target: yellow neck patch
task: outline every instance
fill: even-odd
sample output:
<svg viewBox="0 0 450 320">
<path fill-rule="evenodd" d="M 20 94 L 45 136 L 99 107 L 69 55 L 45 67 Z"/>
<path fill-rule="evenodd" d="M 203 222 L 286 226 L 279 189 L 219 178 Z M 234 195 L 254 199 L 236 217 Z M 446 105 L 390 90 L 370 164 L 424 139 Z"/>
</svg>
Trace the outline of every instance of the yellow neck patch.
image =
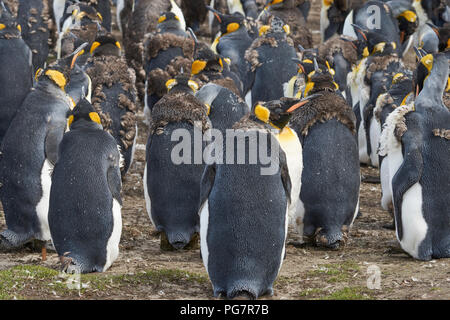
<svg viewBox="0 0 450 320">
<path fill-rule="evenodd" d="M 447 47 L 445 48 L 450 48 L 450 37 L 447 41 Z"/>
<path fill-rule="evenodd" d="M 45 73 L 46 77 L 47 76 L 56 84 L 63 90 L 65 89 L 65 84 L 66 86 L 67 81 L 64 75 L 60 72 L 56 70 L 47 70 Z"/>
<path fill-rule="evenodd" d="M 403 99 L 400 105 L 405 105 L 406 103 L 406 101 L 411 93 L 408 93 Z"/>
<path fill-rule="evenodd" d="M 306 85 L 304 92 L 304 95 L 305 97 L 308 96 L 309 92 L 314 88 L 314 82 L 308 82 Z"/>
<path fill-rule="evenodd" d="M 413 12 L 409 10 L 407 10 L 403 12 L 398 16 L 400 17 L 404 17 L 407 21 L 411 22 L 415 22 L 417 19 L 417 15 Z"/>
<path fill-rule="evenodd" d="M 117 40 L 115 43 L 116 47 L 119 47 L 117 48 L 121 49 L 121 46 L 119 42 Z"/>
<path fill-rule="evenodd" d="M 97 112 L 90 112 L 89 115 L 90 119 L 94 122 L 99 123 L 97 124 L 101 124 L 101 121 L 99 116 Z"/>
<path fill-rule="evenodd" d="M 267 108 L 259 104 L 256 106 L 254 111 L 257 118 L 262 121 L 262 122 L 267 123 L 269 122 L 270 112 Z"/>
<path fill-rule="evenodd" d="M 7 27 L 3 24 L 0 24 L 0 30 L 4 29 Z"/>
<path fill-rule="evenodd" d="M 74 116 L 72 115 L 70 115 L 68 119 L 68 127 L 70 128 L 71 125 L 74 119 Z"/>
<path fill-rule="evenodd" d="M 286 25 L 283 26 L 283 29 L 288 36 L 290 33 L 290 26 L 286 24 Z"/>
<path fill-rule="evenodd" d="M 188 81 L 188 85 L 194 92 L 195 93 L 198 89 L 198 84 L 194 81 L 190 80 Z"/>
<path fill-rule="evenodd" d="M 191 74 L 194 75 L 195 75 L 199 73 L 206 67 L 207 63 L 208 62 L 200 60 L 196 60 L 192 63 Z"/>
<path fill-rule="evenodd" d="M 333 4 L 334 0 L 324 0 L 322 1 L 323 5 L 323 6 L 328 7 L 329 7 Z"/>
<path fill-rule="evenodd" d="M 448 79 L 446 89 L 445 91 L 448 92 L 450 92 L 450 77 L 448 77 Z"/>
<path fill-rule="evenodd" d="M 292 130 L 292 129 L 287 126 L 285 126 L 277 136 L 279 142 L 281 143 L 285 143 L 291 141 L 292 139 L 296 139 L 296 136 Z"/>
</svg>

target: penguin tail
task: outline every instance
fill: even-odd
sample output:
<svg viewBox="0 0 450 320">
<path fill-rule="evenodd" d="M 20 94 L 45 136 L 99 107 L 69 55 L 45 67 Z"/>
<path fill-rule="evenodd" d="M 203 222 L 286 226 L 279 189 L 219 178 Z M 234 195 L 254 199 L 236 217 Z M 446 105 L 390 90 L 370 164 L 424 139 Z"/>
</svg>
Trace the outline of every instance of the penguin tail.
<svg viewBox="0 0 450 320">
<path fill-rule="evenodd" d="M 348 227 L 344 225 L 341 229 L 335 228 L 328 230 L 324 228 L 318 228 L 314 236 L 314 243 L 318 246 L 336 250 L 342 248 L 346 245 L 348 238 Z"/>
<path fill-rule="evenodd" d="M 236 282 L 229 287 L 226 293 L 227 300 L 228 299 L 243 299 L 254 300 L 258 298 L 259 294 L 261 291 L 258 284 L 253 281 L 238 281 L 240 282 Z"/>
<path fill-rule="evenodd" d="M 31 240 L 32 240 L 32 236 L 18 234 L 8 229 L 0 233 L 0 251 L 9 251 L 20 248 L 27 242 Z"/>
</svg>

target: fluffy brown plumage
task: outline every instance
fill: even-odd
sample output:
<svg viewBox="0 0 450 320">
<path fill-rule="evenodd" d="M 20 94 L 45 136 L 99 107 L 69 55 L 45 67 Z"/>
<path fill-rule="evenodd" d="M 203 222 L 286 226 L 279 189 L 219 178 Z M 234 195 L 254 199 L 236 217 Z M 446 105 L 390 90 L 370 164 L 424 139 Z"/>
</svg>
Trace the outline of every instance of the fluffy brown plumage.
<svg viewBox="0 0 450 320">
<path fill-rule="evenodd" d="M 318 56 L 329 61 L 333 61 L 333 55 L 336 53 L 341 53 L 345 60 L 352 64 L 356 64 L 358 58 L 356 46 L 355 48 L 350 41 L 346 41 L 336 35 L 329 39 L 318 47 Z"/>
<path fill-rule="evenodd" d="M 184 57 L 193 58 L 194 46 L 194 41 L 190 38 L 177 36 L 177 35 L 169 33 L 165 33 L 163 34 L 152 34 L 148 35 L 144 43 L 145 52 L 144 55 L 145 59 L 151 60 L 151 59 L 156 57 L 160 51 L 164 51 L 171 47 L 177 47 L 182 48 Z"/>
<path fill-rule="evenodd" d="M 202 125 L 202 132 L 204 132 L 210 128 L 210 123 L 207 114 L 207 109 L 205 105 L 196 99 L 193 95 L 183 92 L 170 92 L 162 97 L 154 106 L 151 113 L 152 119 L 150 134 L 156 133 L 157 134 L 161 134 L 167 124 L 175 122 L 187 122 L 195 126 L 200 121 Z"/>
<path fill-rule="evenodd" d="M 356 134 L 355 124 L 356 126 L 356 118 L 354 113 L 342 96 L 330 91 L 319 91 L 323 95 L 312 100 L 307 104 L 296 110 L 291 118 L 290 123 L 295 124 L 295 128 L 304 136 L 308 135 L 309 130 L 316 122 L 325 122 L 334 118 L 346 126 L 354 134 Z"/>
<path fill-rule="evenodd" d="M 147 77 L 147 95 L 151 95 L 155 94 L 160 98 L 164 96 L 167 92 L 165 84 L 168 80 L 174 78 L 181 73 L 181 69 L 184 72 L 190 72 L 192 63 L 193 60 L 179 56 L 175 58 L 166 66 L 164 70 L 159 68 L 150 71 Z"/>
<path fill-rule="evenodd" d="M 303 15 L 301 11 L 296 8 L 296 0 L 285 0 L 280 8 L 274 8 L 274 6 L 270 6 L 267 11 L 267 14 L 262 14 L 261 19 L 262 23 L 266 24 L 271 14 L 272 15 L 276 16 L 284 21 L 284 23 L 289 25 L 291 30 L 291 36 L 294 42 L 295 46 L 301 45 L 305 48 L 313 48 L 313 42 L 312 35 L 310 31 L 306 26 L 306 22 Z"/>
<path fill-rule="evenodd" d="M 127 27 L 124 31 L 123 37 L 123 41 L 125 49 L 125 55 L 129 66 L 135 70 L 137 80 L 136 85 L 140 99 L 143 99 L 144 91 L 145 73 L 143 69 L 143 57 L 144 49 L 143 42 L 144 38 L 147 33 L 155 32 L 159 15 L 162 12 L 170 11 L 170 2 L 167 0 L 140 0 L 136 5 L 127 22 Z M 179 5 L 179 0 L 175 2 Z"/>
<path fill-rule="evenodd" d="M 124 152 L 133 144 L 136 133 L 136 121 L 135 114 L 137 110 L 136 105 L 136 91 L 134 83 L 135 79 L 134 71 L 128 67 L 123 58 L 115 56 L 95 56 L 88 60 L 88 67 L 86 71 L 91 79 L 93 91 L 92 96 L 92 105 L 100 117 L 104 130 L 115 136 L 112 131 L 112 124 L 113 122 L 109 113 L 102 109 L 102 103 L 108 99 L 104 93 L 105 88 L 111 88 L 116 84 L 120 84 L 120 92 L 116 95 L 111 97 L 115 101 L 109 101 L 112 105 L 117 106 L 125 111 L 121 117 L 121 127 L 119 133 L 122 148 Z"/>
</svg>

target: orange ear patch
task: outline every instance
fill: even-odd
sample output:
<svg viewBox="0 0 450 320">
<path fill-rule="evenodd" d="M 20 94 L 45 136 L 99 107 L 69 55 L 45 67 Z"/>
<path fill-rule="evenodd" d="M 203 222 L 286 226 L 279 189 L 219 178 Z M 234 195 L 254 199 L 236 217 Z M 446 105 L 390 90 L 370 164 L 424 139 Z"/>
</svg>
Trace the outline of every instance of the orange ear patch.
<svg viewBox="0 0 450 320">
<path fill-rule="evenodd" d="M 99 116 L 97 112 L 90 112 L 89 115 L 90 119 L 94 122 L 99 123 L 97 124 L 101 124 L 101 121 Z"/>
</svg>

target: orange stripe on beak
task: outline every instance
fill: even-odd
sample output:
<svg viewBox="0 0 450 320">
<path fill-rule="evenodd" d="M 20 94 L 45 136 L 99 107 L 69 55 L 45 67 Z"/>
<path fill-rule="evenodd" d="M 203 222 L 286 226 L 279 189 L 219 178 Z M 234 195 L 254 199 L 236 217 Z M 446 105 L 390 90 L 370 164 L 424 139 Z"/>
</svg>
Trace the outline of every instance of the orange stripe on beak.
<svg viewBox="0 0 450 320">
<path fill-rule="evenodd" d="M 309 100 L 305 100 L 300 102 L 299 102 L 290 107 L 287 111 L 289 113 L 290 113 L 302 106 L 309 102 Z"/>
</svg>

